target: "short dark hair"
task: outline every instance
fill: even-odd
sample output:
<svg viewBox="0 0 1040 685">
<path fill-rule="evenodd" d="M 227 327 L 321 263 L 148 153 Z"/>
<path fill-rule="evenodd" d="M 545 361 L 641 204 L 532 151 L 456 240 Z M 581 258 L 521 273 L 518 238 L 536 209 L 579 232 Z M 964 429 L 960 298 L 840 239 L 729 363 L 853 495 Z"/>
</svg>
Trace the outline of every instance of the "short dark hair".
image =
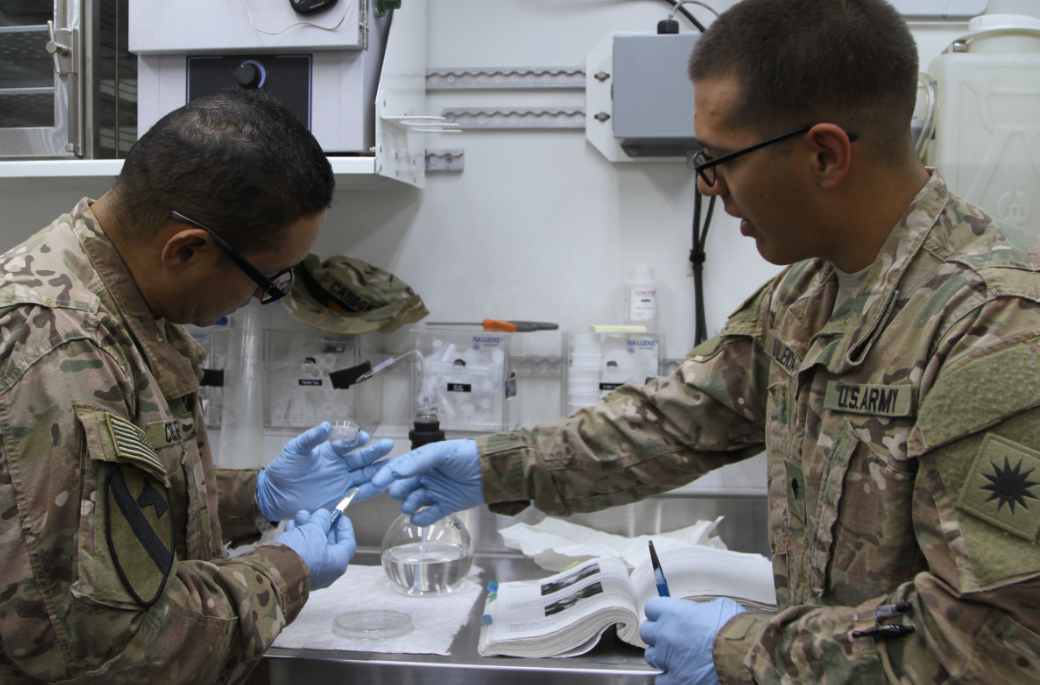
<svg viewBox="0 0 1040 685">
<path fill-rule="evenodd" d="M 743 0 L 721 15 L 700 38 L 689 62 L 689 77 L 694 81 L 734 77 L 741 91 L 732 114 L 735 124 L 751 127 L 765 136 L 776 135 L 803 125 L 832 122 L 857 134 L 874 153 L 898 155 L 911 147 L 910 127 L 917 95 L 918 57 L 916 44 L 904 20 L 886 0 Z"/>
<path fill-rule="evenodd" d="M 209 226 L 242 254 L 281 249 L 287 227 L 299 220 L 316 214 L 330 207 L 336 182 L 332 169 L 317 140 L 290 111 L 274 99 L 258 90 L 228 89 L 221 94 L 197 99 L 163 117 L 134 144 L 127 156 L 114 186 L 115 198 L 126 217 L 123 224 L 140 233 L 128 239 L 145 239 L 167 223 L 173 210 Z"/>
</svg>

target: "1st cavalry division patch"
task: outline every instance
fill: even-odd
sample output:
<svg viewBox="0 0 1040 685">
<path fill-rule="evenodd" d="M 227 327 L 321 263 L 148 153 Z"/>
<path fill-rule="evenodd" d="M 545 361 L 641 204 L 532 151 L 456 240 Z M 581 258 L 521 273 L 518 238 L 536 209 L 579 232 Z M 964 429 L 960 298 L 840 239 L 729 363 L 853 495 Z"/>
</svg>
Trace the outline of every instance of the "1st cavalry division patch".
<svg viewBox="0 0 1040 685">
<path fill-rule="evenodd" d="M 175 536 L 169 491 L 162 482 L 140 469 L 128 464 L 114 463 L 109 466 L 104 491 L 106 510 L 105 531 L 114 566 L 127 589 L 137 603 L 146 607 L 152 605 L 160 596 L 174 561 Z"/>
</svg>

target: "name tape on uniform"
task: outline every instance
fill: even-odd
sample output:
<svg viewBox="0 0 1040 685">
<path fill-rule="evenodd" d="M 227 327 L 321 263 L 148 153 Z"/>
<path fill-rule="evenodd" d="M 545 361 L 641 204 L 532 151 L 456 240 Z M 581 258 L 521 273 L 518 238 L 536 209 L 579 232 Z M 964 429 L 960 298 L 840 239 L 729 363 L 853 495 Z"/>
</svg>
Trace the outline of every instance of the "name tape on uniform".
<svg viewBox="0 0 1040 685">
<path fill-rule="evenodd" d="M 774 334 L 770 333 L 767 340 L 767 350 L 770 355 L 789 375 L 794 376 L 802 363 L 802 357 L 793 350 L 783 341 Z"/>
<path fill-rule="evenodd" d="M 910 385 L 901 385 L 895 386 L 845 383 L 840 381 L 829 381 L 823 407 L 834 411 L 897 417 L 908 417 L 914 415 L 914 387 Z"/>
</svg>

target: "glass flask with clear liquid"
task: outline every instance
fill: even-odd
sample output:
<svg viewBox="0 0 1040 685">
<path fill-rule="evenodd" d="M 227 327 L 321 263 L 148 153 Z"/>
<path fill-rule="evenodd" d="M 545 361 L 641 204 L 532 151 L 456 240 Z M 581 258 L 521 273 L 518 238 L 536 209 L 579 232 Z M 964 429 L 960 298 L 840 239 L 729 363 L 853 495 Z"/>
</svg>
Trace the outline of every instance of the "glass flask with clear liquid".
<svg viewBox="0 0 1040 685">
<path fill-rule="evenodd" d="M 472 565 L 473 548 L 470 536 L 464 524 L 455 515 L 450 515 L 429 526 L 421 527 L 411 523 L 408 516 L 402 515 L 392 523 L 384 537 L 382 548 L 382 565 L 388 576 L 402 592 L 412 596 L 439 596 L 454 592 L 466 577 Z"/>
</svg>

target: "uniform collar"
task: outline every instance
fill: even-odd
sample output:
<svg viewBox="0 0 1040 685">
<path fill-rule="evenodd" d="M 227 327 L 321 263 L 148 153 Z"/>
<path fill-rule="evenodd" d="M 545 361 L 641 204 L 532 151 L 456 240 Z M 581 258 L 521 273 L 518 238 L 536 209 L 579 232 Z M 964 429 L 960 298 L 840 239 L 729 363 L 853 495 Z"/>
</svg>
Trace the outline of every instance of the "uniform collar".
<svg viewBox="0 0 1040 685">
<path fill-rule="evenodd" d="M 91 200 L 84 198 L 76 206 L 71 215 L 73 231 L 80 241 L 94 269 L 114 301 L 124 322 L 129 329 L 143 353 L 164 397 L 170 399 L 198 391 L 198 361 L 193 344 L 182 327 L 167 323 L 164 332 L 160 329 L 136 285 L 128 268 L 90 209 Z"/>
<path fill-rule="evenodd" d="M 896 304 L 901 280 L 933 227 L 949 202 L 951 196 L 944 181 L 936 171 L 930 169 L 930 178 L 908 207 L 889 235 L 858 293 L 849 298 L 832 319 L 817 335 L 821 338 L 836 335 L 842 336 L 831 344 L 815 345 L 805 359 L 805 366 L 822 362 L 832 373 L 843 374 L 862 363 Z M 826 279 L 833 275 L 833 267 L 829 265 L 819 276 Z"/>
</svg>

